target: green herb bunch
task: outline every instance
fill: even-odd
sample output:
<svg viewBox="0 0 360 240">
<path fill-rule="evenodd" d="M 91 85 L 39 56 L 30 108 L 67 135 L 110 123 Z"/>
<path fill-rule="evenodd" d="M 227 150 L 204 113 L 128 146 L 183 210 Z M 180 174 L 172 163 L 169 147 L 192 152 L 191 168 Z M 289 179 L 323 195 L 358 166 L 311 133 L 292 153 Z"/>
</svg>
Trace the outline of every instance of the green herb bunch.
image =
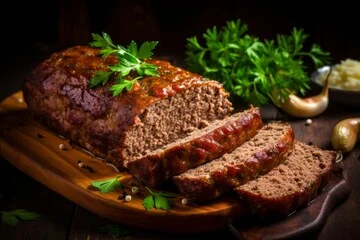
<svg viewBox="0 0 360 240">
<path fill-rule="evenodd" d="M 290 35 L 284 35 L 278 34 L 276 40 L 261 40 L 258 38 L 247 34 L 248 27 L 239 20 L 235 21 L 228 21 L 226 25 L 220 30 L 215 26 L 205 32 L 202 36 L 204 41 L 203 46 L 198 40 L 196 36 L 187 39 L 186 50 L 186 62 L 190 70 L 198 73 L 211 79 L 217 80 L 222 83 L 225 89 L 233 96 L 238 96 L 246 102 L 259 106 L 268 103 L 270 100 L 275 103 L 283 102 L 288 98 L 289 94 L 305 94 L 309 87 L 308 83 L 309 79 L 303 57 L 309 57 L 316 67 L 329 63 L 331 59 L 329 53 L 324 51 L 314 43 L 309 51 L 303 50 L 305 41 L 308 37 L 303 30 L 294 28 Z"/>
<path fill-rule="evenodd" d="M 98 71 L 93 78 L 91 78 L 88 84 L 89 89 L 101 85 L 105 85 L 113 74 L 116 74 L 116 84 L 112 85 L 109 90 L 113 92 L 113 96 L 117 96 L 125 89 L 129 92 L 137 80 L 145 76 L 158 76 L 157 66 L 142 61 L 142 59 L 150 58 L 153 54 L 153 50 L 159 42 L 156 41 L 144 42 L 139 49 L 134 41 L 131 42 L 127 48 L 120 45 L 115 45 L 107 33 L 102 33 L 102 36 L 98 34 L 92 34 L 93 40 L 90 44 L 91 46 L 101 48 L 100 53 L 104 59 L 105 58 L 112 54 L 118 58 L 118 63 L 108 67 L 110 71 Z M 124 79 L 125 76 L 129 75 L 131 71 L 137 71 L 138 77 L 131 79 Z"/>
<path fill-rule="evenodd" d="M 5 212 L 7 211 L 0 211 L 2 225 L 16 226 L 20 221 L 23 221 L 34 220 L 41 216 L 38 213 L 25 210 L 26 209 L 16 209 L 16 210 Z"/>
</svg>

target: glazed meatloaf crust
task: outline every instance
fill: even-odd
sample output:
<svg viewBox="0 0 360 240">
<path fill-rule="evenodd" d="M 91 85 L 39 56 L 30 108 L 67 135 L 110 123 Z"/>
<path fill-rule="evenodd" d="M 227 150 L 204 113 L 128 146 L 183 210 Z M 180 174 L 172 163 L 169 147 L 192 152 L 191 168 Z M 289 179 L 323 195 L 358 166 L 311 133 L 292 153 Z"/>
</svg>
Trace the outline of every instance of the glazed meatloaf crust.
<svg viewBox="0 0 360 240">
<path fill-rule="evenodd" d="M 181 193 L 188 197 L 198 201 L 204 201 L 216 198 L 225 192 L 230 191 L 239 186 L 261 175 L 265 174 L 284 160 L 292 150 L 294 141 L 294 133 L 290 124 L 283 122 L 273 122 L 265 125 L 262 128 L 255 136 L 230 153 L 226 154 L 212 161 L 173 177 L 174 182 L 178 187 Z"/>
<path fill-rule="evenodd" d="M 296 141 L 294 149 L 290 156 L 281 164 L 272 170 L 267 174 L 245 184 L 235 189 L 240 198 L 240 203 L 252 212 L 252 213 L 261 218 L 275 218 L 284 217 L 300 207 L 305 205 L 310 202 L 327 183 L 330 177 L 336 156 L 336 152 L 320 149 L 315 146 Z"/>
<path fill-rule="evenodd" d="M 225 153 L 229 153 L 256 134 L 262 126 L 262 121 L 259 108 L 250 107 L 252 108 L 232 115 L 222 120 L 216 121 L 207 127 L 193 132 L 186 138 L 180 139 L 148 154 L 141 158 L 134 160 L 128 162 L 128 168 L 133 177 L 149 187 L 158 187 L 172 176 L 177 175 L 189 169 L 219 157 Z"/>
<path fill-rule="evenodd" d="M 232 103 L 227 99 L 229 95 L 219 82 L 207 79 L 172 65 L 168 62 L 153 59 L 145 61 L 158 66 L 159 77 L 145 77 L 138 81 L 130 91 L 115 97 L 107 90 L 116 81 L 111 78 L 106 85 L 90 89 L 86 85 L 98 70 L 106 71 L 108 66 L 117 63 L 117 59 L 112 56 L 105 58 L 100 57 L 98 49 L 86 46 L 76 46 L 53 54 L 33 70 L 26 80 L 23 88 L 24 98 L 32 115 L 54 131 L 96 155 L 104 158 L 118 167 L 122 167 L 127 160 L 135 157 L 139 157 L 146 153 L 187 135 L 195 129 L 203 127 L 207 122 L 225 118 L 233 111 Z"/>
</svg>

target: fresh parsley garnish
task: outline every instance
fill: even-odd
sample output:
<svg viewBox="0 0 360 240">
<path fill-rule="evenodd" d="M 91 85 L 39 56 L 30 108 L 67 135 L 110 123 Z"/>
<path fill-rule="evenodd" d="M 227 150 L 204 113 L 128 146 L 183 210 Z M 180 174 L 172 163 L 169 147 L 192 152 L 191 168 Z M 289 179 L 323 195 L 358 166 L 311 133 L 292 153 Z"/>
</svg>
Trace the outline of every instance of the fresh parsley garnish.
<svg viewBox="0 0 360 240">
<path fill-rule="evenodd" d="M 111 179 L 100 181 L 94 181 L 90 184 L 100 190 L 103 194 L 115 191 L 116 188 L 120 189 L 123 187 L 122 183 L 118 180 L 120 177 L 121 176 L 116 176 L 116 177 Z"/>
<path fill-rule="evenodd" d="M 128 91 L 130 91 L 132 88 L 135 82 L 142 77 L 138 77 L 132 80 L 123 80 L 118 83 L 111 86 L 109 90 L 112 91 L 113 91 L 113 95 L 116 96 L 120 94 L 123 90 L 124 88 Z"/>
<path fill-rule="evenodd" d="M 128 229 L 122 226 L 118 225 L 105 225 L 107 226 L 100 227 L 98 231 L 102 233 L 106 233 L 112 237 L 127 236 L 132 232 Z"/>
<path fill-rule="evenodd" d="M 103 32 L 102 36 L 94 33 L 92 35 L 93 41 L 89 43 L 91 46 L 101 48 L 100 53 L 104 59 L 105 58 L 112 54 L 118 58 L 118 63 L 114 65 L 108 66 L 110 71 L 98 71 L 93 78 L 91 78 L 88 84 L 88 88 L 93 88 L 99 85 L 104 85 L 107 83 L 111 76 L 115 74 L 116 84 L 110 87 L 109 90 L 113 92 L 113 96 L 117 96 L 125 89 L 129 92 L 137 80 L 145 76 L 158 76 L 157 66 L 152 64 L 147 63 L 141 60 L 144 59 L 151 58 L 153 51 L 158 43 L 157 41 L 144 42 L 138 50 L 137 44 L 133 41 L 126 48 L 120 45 L 115 45 L 108 34 Z M 134 70 L 139 76 L 134 79 L 124 79 L 125 76 L 129 75 Z"/>
<path fill-rule="evenodd" d="M 1 211 L 1 219 L 2 225 L 16 226 L 20 221 L 21 220 L 33 220 L 37 219 L 40 215 L 38 213 L 25 210 L 26 209 L 16 209 L 16 210 L 5 212 L 6 211 Z"/>
<path fill-rule="evenodd" d="M 159 192 L 155 192 L 150 189 L 151 188 L 146 187 L 150 194 L 146 197 L 144 199 L 142 203 L 146 209 L 146 210 L 150 210 L 155 207 L 155 208 L 159 209 L 168 210 L 170 209 L 170 203 L 168 199 L 169 198 L 175 197 L 175 195 L 174 194 Z"/>
<path fill-rule="evenodd" d="M 296 94 L 299 92 L 304 95 L 309 88 L 308 83 L 310 78 L 306 72 L 306 68 L 303 57 L 309 57 L 316 67 L 329 63 L 331 59 L 329 53 L 323 51 L 318 45 L 313 44 L 308 52 L 303 50 L 305 41 L 308 37 L 303 30 L 294 28 L 290 35 L 286 35 L 278 34 L 276 40 L 260 40 L 259 38 L 246 34 L 248 27 L 239 20 L 235 21 L 230 21 L 218 31 L 216 26 L 206 31 L 202 36 L 205 43 L 200 44 L 196 36 L 187 38 L 186 51 L 186 62 L 190 70 L 212 79 L 220 81 L 228 92 L 233 96 L 238 96 L 247 102 L 256 105 L 263 105 L 271 100 L 275 103 L 279 101 L 284 102 L 288 97 L 290 93 Z"/>
</svg>

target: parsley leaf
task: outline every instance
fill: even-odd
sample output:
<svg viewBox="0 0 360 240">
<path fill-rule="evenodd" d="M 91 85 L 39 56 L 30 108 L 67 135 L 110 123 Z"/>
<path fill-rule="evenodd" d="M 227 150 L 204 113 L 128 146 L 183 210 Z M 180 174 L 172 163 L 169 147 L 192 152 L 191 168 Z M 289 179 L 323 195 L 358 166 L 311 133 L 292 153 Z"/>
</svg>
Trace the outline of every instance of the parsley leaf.
<svg viewBox="0 0 360 240">
<path fill-rule="evenodd" d="M 111 179 L 100 181 L 94 181 L 90 184 L 100 190 L 103 194 L 115 191 L 116 187 L 117 188 L 121 189 L 123 187 L 121 182 L 118 180 L 120 177 L 121 176 L 116 176 L 116 177 Z"/>
<path fill-rule="evenodd" d="M 106 233 L 111 236 L 113 237 L 126 236 L 130 234 L 131 232 L 130 230 L 122 226 L 118 225 L 108 225 L 101 227 L 97 230 L 102 233 Z"/>
<path fill-rule="evenodd" d="M 109 90 L 113 92 L 113 96 L 117 96 L 118 95 L 122 92 L 124 88 L 128 91 L 130 91 L 132 88 L 134 84 L 139 77 L 132 80 L 128 80 L 120 79 L 118 82 L 120 83 L 111 86 Z"/>
<path fill-rule="evenodd" d="M 230 93 L 232 97 L 237 96 L 246 102 L 260 106 L 271 101 L 275 104 L 286 100 L 291 93 L 295 94 L 299 92 L 304 95 L 309 88 L 308 83 L 310 79 L 307 72 L 303 57 L 308 57 L 314 64 L 316 68 L 329 63 L 331 59 L 330 54 L 324 51 L 316 44 L 312 45 L 310 51 L 304 51 L 304 43 L 308 36 L 303 30 L 294 28 L 292 32 L 288 35 L 278 34 L 276 39 L 270 40 L 266 39 L 262 40 L 247 33 L 248 27 L 239 20 L 235 21 L 228 21 L 225 26 L 218 30 L 216 26 L 208 29 L 202 36 L 204 41 L 200 45 L 200 42 L 196 36 L 187 38 L 186 49 L 186 62 L 190 70 L 209 78 L 217 80 L 222 83 L 225 89 Z"/>
<path fill-rule="evenodd" d="M 136 57 L 138 57 L 137 55 L 138 51 L 137 44 L 133 41 L 132 40 L 127 49 L 130 54 Z"/>
<path fill-rule="evenodd" d="M 93 41 L 89 44 L 94 47 L 99 47 L 105 49 L 107 49 L 116 48 L 116 47 L 113 43 L 109 35 L 108 34 L 103 32 L 102 35 L 102 36 L 98 34 L 94 33 L 92 33 Z"/>
<path fill-rule="evenodd" d="M 112 72 L 98 71 L 95 75 L 92 79 L 91 78 L 88 84 L 89 87 L 92 88 L 100 84 L 105 85 L 109 79 L 110 75 L 111 77 Z"/>
<path fill-rule="evenodd" d="M 170 203 L 168 199 L 169 198 L 175 197 L 175 195 L 174 194 L 159 192 L 155 192 L 150 189 L 151 188 L 146 187 L 150 194 L 146 197 L 144 199 L 142 203 L 144 206 L 146 210 L 150 210 L 154 207 L 158 209 L 169 210 L 170 208 Z"/>
<path fill-rule="evenodd" d="M 143 61 L 141 59 L 149 58 L 153 55 L 153 51 L 158 43 L 157 41 L 144 42 L 139 49 L 134 41 L 131 41 L 127 48 L 120 45 L 115 45 L 108 34 L 103 32 L 102 35 L 92 33 L 93 41 L 89 43 L 91 46 L 101 48 L 100 53 L 104 59 L 105 58 L 112 54 L 118 58 L 118 63 L 114 65 L 108 66 L 109 72 L 100 71 L 96 72 L 95 76 L 91 78 L 88 84 L 88 88 L 93 88 L 107 83 L 111 75 L 114 73 L 121 79 L 127 83 L 125 86 L 117 84 L 110 87 L 109 90 L 113 92 L 113 96 L 117 96 L 125 89 L 130 92 L 135 81 L 145 76 L 158 76 L 157 67 L 156 65 L 150 64 Z M 123 80 L 123 77 L 129 75 L 132 71 L 136 71 L 139 76 L 134 79 Z"/>
<path fill-rule="evenodd" d="M 170 208 L 169 204 L 168 199 L 162 196 L 158 195 L 154 196 L 155 203 L 155 207 L 158 209 L 160 209 L 169 210 Z"/>
<path fill-rule="evenodd" d="M 148 42 L 147 41 L 143 43 L 140 48 L 137 57 L 140 58 L 150 58 L 153 54 L 152 50 L 155 49 L 155 48 L 158 43 L 159 42 L 155 41 Z"/>
<path fill-rule="evenodd" d="M 155 200 L 153 195 L 149 195 L 143 200 L 143 204 L 146 209 L 146 210 L 150 210 L 154 207 L 155 203 Z"/>
<path fill-rule="evenodd" d="M 37 219 L 40 215 L 39 214 L 35 212 L 31 212 L 24 209 L 17 209 L 12 211 L 6 212 L 2 211 L 1 214 L 1 221 L 3 225 L 16 226 L 20 221 L 21 220 L 33 220 Z"/>
</svg>

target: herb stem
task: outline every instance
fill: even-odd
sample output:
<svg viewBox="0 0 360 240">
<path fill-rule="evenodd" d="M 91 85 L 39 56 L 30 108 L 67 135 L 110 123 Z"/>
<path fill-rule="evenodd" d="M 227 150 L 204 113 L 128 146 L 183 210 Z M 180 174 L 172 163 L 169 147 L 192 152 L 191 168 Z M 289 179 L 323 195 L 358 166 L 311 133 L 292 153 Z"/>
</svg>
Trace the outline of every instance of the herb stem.
<svg viewBox="0 0 360 240">
<path fill-rule="evenodd" d="M 156 195 L 157 194 L 153 192 L 149 187 L 145 186 L 145 187 L 152 195 Z"/>
</svg>

